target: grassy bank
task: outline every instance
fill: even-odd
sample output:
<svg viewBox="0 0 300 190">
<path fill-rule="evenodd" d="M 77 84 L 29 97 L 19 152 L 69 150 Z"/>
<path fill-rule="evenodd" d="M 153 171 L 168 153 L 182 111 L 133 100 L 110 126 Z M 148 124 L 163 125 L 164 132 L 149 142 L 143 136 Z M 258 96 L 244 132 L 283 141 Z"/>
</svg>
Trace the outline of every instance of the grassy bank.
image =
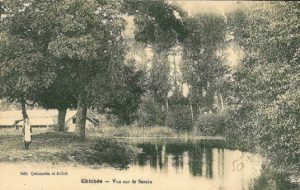
<svg viewBox="0 0 300 190">
<path fill-rule="evenodd" d="M 68 133 L 46 132 L 47 133 L 34 134 L 32 137 L 32 143 L 29 148 L 29 150 L 25 150 L 22 135 L 14 133 L 4 134 L 5 133 L 0 134 L 0 162 L 49 162 L 54 164 L 56 163 L 63 162 L 93 165 L 107 165 L 115 167 L 126 167 L 130 160 L 135 157 L 138 152 L 138 149 L 112 139 L 102 138 L 98 138 L 88 137 L 85 141 L 81 141 L 79 138 L 72 134 Z"/>
<path fill-rule="evenodd" d="M 104 137 L 115 137 L 126 138 L 130 137 L 147 138 L 176 138 L 197 139 L 224 139 L 223 137 L 219 136 L 204 136 L 199 134 L 192 131 L 178 131 L 173 129 L 169 127 L 159 126 L 148 127 L 130 126 L 120 126 L 116 127 L 112 126 L 100 126 L 102 127 L 98 129 L 92 134 L 94 135 Z"/>
</svg>

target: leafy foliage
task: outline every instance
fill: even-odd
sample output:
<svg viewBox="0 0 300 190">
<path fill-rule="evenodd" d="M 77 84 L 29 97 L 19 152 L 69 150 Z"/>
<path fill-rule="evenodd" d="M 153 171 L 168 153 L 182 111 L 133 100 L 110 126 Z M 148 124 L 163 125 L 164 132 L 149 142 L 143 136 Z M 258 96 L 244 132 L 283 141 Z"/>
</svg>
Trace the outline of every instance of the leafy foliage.
<svg viewBox="0 0 300 190">
<path fill-rule="evenodd" d="M 216 113 L 214 114 L 204 114 L 199 116 L 195 124 L 195 129 L 196 127 L 197 132 L 203 135 L 216 136 L 221 136 L 225 134 L 226 127 L 228 126 L 227 119 L 228 119 L 226 114 L 222 113 Z"/>
<path fill-rule="evenodd" d="M 168 49 L 173 46 L 177 41 L 185 38 L 186 32 L 182 22 L 179 18 L 176 17 L 176 13 L 183 17 L 184 13 L 177 7 L 171 6 L 164 0 L 149 1 L 145 0 L 139 0 L 135 1 L 131 0 L 125 0 L 122 8 L 130 14 L 135 16 L 134 22 L 135 22 L 137 30 L 135 32 L 135 39 L 142 42 L 156 46 L 156 48 L 164 50 Z"/>
<path fill-rule="evenodd" d="M 97 141 L 93 143 L 93 146 L 83 149 L 76 150 L 68 154 L 74 156 L 75 160 L 85 164 L 98 164 L 100 165 L 104 163 L 107 163 L 112 166 L 118 168 L 126 168 L 132 158 L 133 159 L 137 154 L 137 150 L 134 148 L 128 145 L 115 141 L 110 140 L 112 139 L 103 139 L 101 140 L 97 140 Z"/>
<path fill-rule="evenodd" d="M 124 46 L 121 34 L 124 29 L 124 21 L 121 17 L 116 2 L 112 2 L 112 4 L 94 1 L 58 1 L 54 2 L 50 1 L 22 1 L 15 3 L 8 1 L 4 1 L 3 5 L 6 16 L 2 21 L 0 45 L 3 50 L 0 54 L 1 72 L 1 97 L 7 97 L 11 100 L 23 101 L 28 100 L 35 101 L 47 108 L 51 108 L 64 109 L 74 107 L 79 95 L 94 89 L 86 89 L 87 85 L 101 72 L 111 72 L 115 67 L 119 67 L 123 62 Z"/>
<path fill-rule="evenodd" d="M 165 121 L 167 116 L 166 114 L 166 110 L 162 109 L 161 105 L 154 101 L 153 97 L 149 96 L 150 97 L 144 97 L 140 105 L 138 117 L 138 121 L 141 126 L 153 126 L 157 125 L 161 126 L 165 125 Z"/>
<path fill-rule="evenodd" d="M 168 60 L 168 53 L 164 52 L 155 52 L 152 62 L 151 68 L 149 72 L 149 80 L 147 81 L 148 85 L 149 93 L 153 96 L 154 100 L 160 103 L 160 104 L 164 104 L 165 101 L 168 95 L 168 93 L 171 89 L 171 82 L 170 71 L 171 73 L 170 66 Z"/>
<path fill-rule="evenodd" d="M 202 15 L 197 15 L 192 18 L 186 18 L 185 23 L 187 30 L 187 37 L 183 43 L 183 63 L 182 70 L 184 82 L 189 83 L 189 98 L 190 98 L 197 111 L 200 107 L 211 111 L 214 101 L 213 97 L 219 86 L 219 81 L 225 73 L 226 67 L 222 64 L 222 60 L 218 53 L 222 49 L 225 42 L 225 21 L 223 17 L 215 14 L 204 14 Z"/>
<path fill-rule="evenodd" d="M 137 111 L 139 107 L 141 101 L 141 97 L 145 91 L 144 84 L 144 75 L 143 71 L 135 69 L 130 63 L 132 61 L 129 61 L 128 65 L 125 65 L 117 70 L 117 67 L 114 71 L 115 76 L 108 76 L 112 73 L 101 74 L 101 76 L 97 76 L 89 88 L 96 89 L 88 93 L 88 99 L 90 99 L 91 103 L 100 113 L 104 113 L 117 116 L 119 124 L 129 124 L 137 119 Z M 115 79 L 110 79 L 112 77 Z"/>
<path fill-rule="evenodd" d="M 298 34 L 299 28 L 299 4 L 292 2 L 266 2 L 252 10 L 246 11 L 239 10 L 228 16 L 229 25 L 235 37 L 234 41 L 243 48 L 246 54 L 239 69 L 233 73 L 232 88 L 233 102 L 238 110 L 236 119 L 237 123 L 236 129 L 240 131 L 241 138 L 248 139 L 248 143 L 262 147 L 265 151 L 263 152 L 270 160 L 270 167 L 277 171 L 285 170 L 291 173 L 299 173 L 299 160 L 300 156 L 299 145 L 300 140 L 299 115 L 299 85 L 299 49 L 300 39 Z"/>
</svg>

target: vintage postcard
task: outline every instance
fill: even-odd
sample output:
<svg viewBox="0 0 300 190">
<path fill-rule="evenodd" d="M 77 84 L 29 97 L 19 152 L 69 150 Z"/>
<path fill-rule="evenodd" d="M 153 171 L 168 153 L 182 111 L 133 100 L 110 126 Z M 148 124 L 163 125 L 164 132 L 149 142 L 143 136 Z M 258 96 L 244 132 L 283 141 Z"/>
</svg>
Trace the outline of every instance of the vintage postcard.
<svg viewBox="0 0 300 190">
<path fill-rule="evenodd" d="M 182 0 L 0 0 L 0 190 L 55 190 L 59 189 L 88 190 L 273 190 L 300 190 L 300 128 L 299 124 L 300 102 L 300 46 L 299 25 L 300 4 L 296 1 L 218 1 Z"/>
</svg>

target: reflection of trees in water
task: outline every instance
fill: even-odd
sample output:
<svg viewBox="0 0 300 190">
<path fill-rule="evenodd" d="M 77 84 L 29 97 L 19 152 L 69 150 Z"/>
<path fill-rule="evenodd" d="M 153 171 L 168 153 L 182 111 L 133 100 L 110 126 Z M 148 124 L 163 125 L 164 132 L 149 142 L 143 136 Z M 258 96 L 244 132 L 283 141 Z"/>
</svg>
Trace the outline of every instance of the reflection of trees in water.
<svg viewBox="0 0 300 190">
<path fill-rule="evenodd" d="M 134 163 L 135 164 L 139 163 L 137 164 L 140 166 L 146 166 L 147 164 L 148 158 L 147 154 L 143 153 L 142 153 L 138 155 L 137 159 Z M 137 163 L 136 162 L 137 160 Z"/>
<path fill-rule="evenodd" d="M 158 149 L 157 151 L 157 145 L 155 145 L 151 147 L 150 150 L 152 154 L 149 155 L 150 165 L 151 167 L 156 168 L 157 168 L 157 162 L 158 164 L 157 160 L 157 156 L 158 152 L 157 153 Z"/>
<path fill-rule="evenodd" d="M 205 148 L 205 163 L 203 163 L 207 166 L 205 167 L 206 169 L 206 173 L 205 171 L 206 177 L 211 178 L 213 177 L 213 166 L 212 168 L 213 162 L 213 157 L 212 148 Z"/>
<path fill-rule="evenodd" d="M 198 146 L 194 145 L 196 146 L 192 146 L 188 152 L 188 153 L 189 171 L 191 175 L 196 176 L 202 176 L 202 163 L 203 151 L 203 147 Z"/>
<path fill-rule="evenodd" d="M 218 149 L 218 159 L 217 157 L 218 161 L 217 159 L 218 169 L 218 176 L 220 177 L 224 177 L 224 149 L 222 148 L 223 149 Z"/>
<path fill-rule="evenodd" d="M 182 143 L 173 143 L 171 144 L 166 144 L 166 150 L 167 154 L 171 154 L 172 156 L 172 166 L 173 166 L 177 169 L 182 169 L 183 167 L 183 155 L 187 150 L 186 144 Z"/>
<path fill-rule="evenodd" d="M 224 175 L 224 156 L 221 156 L 225 153 L 223 149 L 218 149 L 217 154 L 217 159 L 214 163 L 213 158 L 213 148 L 204 146 L 203 144 L 197 143 L 174 143 L 160 144 L 146 143 L 138 144 L 138 147 L 143 149 L 143 153 L 138 155 L 137 159 L 134 163 L 141 166 L 150 165 L 150 167 L 161 170 L 168 167 L 168 159 L 170 155 L 172 159 L 172 166 L 178 169 L 183 169 L 184 165 L 184 153 L 187 152 L 188 165 L 187 166 L 191 175 L 196 176 L 204 176 L 210 178 L 212 178 L 214 174 L 213 171 L 213 164 L 217 164 L 218 172 L 214 175 Z"/>
<path fill-rule="evenodd" d="M 144 166 L 148 164 L 149 161 L 150 165 L 156 164 L 154 163 L 157 162 L 152 160 L 154 160 L 153 158 L 156 153 L 155 150 L 155 145 L 150 143 L 141 143 L 143 144 L 138 144 L 138 147 L 143 149 L 143 153 L 139 154 L 137 157 L 138 163 L 140 166 Z"/>
<path fill-rule="evenodd" d="M 176 169 L 182 169 L 183 167 L 183 154 L 174 154 L 172 157 L 173 163 L 172 161 L 172 166 L 175 166 Z"/>
<path fill-rule="evenodd" d="M 163 156 L 165 155 L 163 149 L 163 145 L 161 144 L 143 143 L 141 144 L 139 144 L 138 147 L 143 149 L 143 153 L 138 155 L 137 159 L 140 166 L 145 166 L 149 161 L 149 163 L 152 168 L 157 168 L 158 166 L 161 170 L 164 166 L 165 168 L 165 163 L 167 159 L 164 157 Z"/>
<path fill-rule="evenodd" d="M 205 175 L 205 177 L 212 178 L 213 176 L 213 149 L 209 147 L 205 147 L 201 145 L 197 144 L 194 144 L 189 147 L 188 155 L 189 165 L 189 171 L 191 175 L 196 176 L 201 176 Z"/>
</svg>

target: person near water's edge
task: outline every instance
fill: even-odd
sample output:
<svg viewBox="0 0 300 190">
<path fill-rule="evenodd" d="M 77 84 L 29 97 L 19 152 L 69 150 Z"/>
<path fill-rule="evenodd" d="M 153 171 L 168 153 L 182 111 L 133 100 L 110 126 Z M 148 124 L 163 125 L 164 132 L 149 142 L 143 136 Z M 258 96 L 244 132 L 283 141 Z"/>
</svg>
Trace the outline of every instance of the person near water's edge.
<svg viewBox="0 0 300 190">
<path fill-rule="evenodd" d="M 23 127 L 24 141 L 25 145 L 25 149 L 28 149 L 31 142 L 32 127 L 31 126 L 28 118 L 25 118 L 24 120 Z"/>
</svg>

